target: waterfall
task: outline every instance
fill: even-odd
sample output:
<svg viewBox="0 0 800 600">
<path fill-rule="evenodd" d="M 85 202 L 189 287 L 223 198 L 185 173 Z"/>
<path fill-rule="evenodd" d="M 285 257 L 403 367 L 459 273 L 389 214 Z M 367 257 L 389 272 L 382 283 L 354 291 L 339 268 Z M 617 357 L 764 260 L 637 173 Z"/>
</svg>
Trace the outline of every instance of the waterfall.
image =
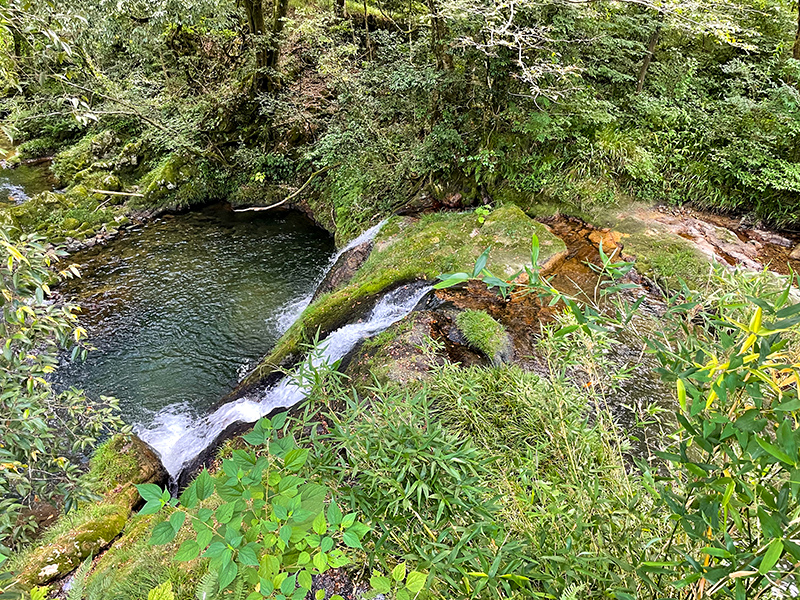
<svg viewBox="0 0 800 600">
<path fill-rule="evenodd" d="M 280 335 L 286 332 L 289 328 L 299 317 L 311 302 L 314 292 L 342 256 L 349 251 L 366 242 L 373 240 L 377 235 L 386 222 L 386 219 L 376 225 L 365 231 L 346 245 L 332 256 L 315 285 L 313 290 L 305 296 L 291 301 L 282 308 L 273 319 L 277 330 Z"/>
<path fill-rule="evenodd" d="M 297 377 L 287 376 L 271 388 L 263 392 L 257 397 L 245 396 L 224 405 L 208 416 L 197 420 L 192 418 L 180 405 L 168 407 L 161 411 L 150 428 L 136 433 L 158 452 L 165 467 L 173 478 L 177 478 L 184 466 L 214 442 L 225 429 L 236 422 L 253 423 L 277 408 L 290 408 L 305 398 L 309 390 L 302 380 Z M 424 284 L 409 284 L 384 295 L 363 321 L 346 325 L 330 334 L 306 359 L 306 365 L 302 365 L 297 371 L 304 372 L 310 368 L 334 363 L 344 357 L 362 340 L 376 335 L 411 312 L 415 307 L 432 288 Z"/>
</svg>

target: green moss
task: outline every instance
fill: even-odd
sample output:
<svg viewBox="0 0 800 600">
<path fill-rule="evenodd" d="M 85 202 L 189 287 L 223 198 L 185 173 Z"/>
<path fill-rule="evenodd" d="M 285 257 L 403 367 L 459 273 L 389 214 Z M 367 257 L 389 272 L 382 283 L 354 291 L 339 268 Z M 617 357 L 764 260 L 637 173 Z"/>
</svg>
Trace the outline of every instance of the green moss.
<svg viewBox="0 0 800 600">
<path fill-rule="evenodd" d="M 111 223 L 124 214 L 126 208 L 101 203 L 95 195 L 89 194 L 84 186 L 78 185 L 63 193 L 45 192 L 36 195 L 21 205 L 0 205 L 0 221 L 12 223 L 25 233 L 38 233 L 44 235 L 51 241 L 68 237 L 80 239 L 94 235 L 107 223 Z"/>
<path fill-rule="evenodd" d="M 503 326 L 483 310 L 468 310 L 458 314 L 456 318 L 457 325 L 466 338 L 470 345 L 484 353 L 488 357 L 494 361 L 501 352 L 507 345 L 507 334 Z"/>
<path fill-rule="evenodd" d="M 665 231 L 653 224 L 648 225 L 632 219 L 625 219 L 616 225 L 615 229 L 623 234 L 622 242 L 625 255 L 636 259 L 636 269 L 641 273 L 655 280 L 667 289 L 676 290 L 681 288 L 681 281 L 685 282 L 687 286 L 693 289 L 700 289 L 707 283 L 711 268 L 710 259 L 688 241 L 675 234 Z"/>
<path fill-rule="evenodd" d="M 58 153 L 55 157 L 51 166 L 52 172 L 63 182 L 70 182 L 78 172 L 82 171 L 90 167 L 94 160 L 91 150 L 92 141 L 95 135 L 86 135 L 75 144 Z"/>
<path fill-rule="evenodd" d="M 186 207 L 207 202 L 212 199 L 221 197 L 229 192 L 223 182 L 228 177 L 209 162 L 204 163 L 179 154 L 172 154 L 165 157 L 139 180 L 138 184 L 144 195 L 143 199 L 137 200 L 136 204 L 147 207 L 166 208 Z"/>
<path fill-rule="evenodd" d="M 90 470 L 86 477 L 92 482 L 93 489 L 98 493 L 102 494 L 112 489 L 118 485 L 133 481 L 139 472 L 139 466 L 135 453 L 129 450 L 130 443 L 126 435 L 116 435 L 99 446 L 96 450 L 90 462 Z"/>
<path fill-rule="evenodd" d="M 87 556 L 96 554 L 111 543 L 122 531 L 128 519 L 128 508 L 112 504 L 89 504 L 71 519 L 62 519 L 60 523 L 48 533 L 45 539 L 37 543 L 37 547 L 21 554 L 12 560 L 12 567 L 19 571 L 18 580 L 25 585 L 42 584 L 67 574 L 78 566 Z"/>
<path fill-rule="evenodd" d="M 172 581 L 177 598 L 191 598 L 196 582 L 201 576 L 200 561 L 197 560 L 188 565 L 174 562 L 173 557 L 178 547 L 188 536 L 189 527 L 183 529 L 177 541 L 164 546 L 152 546 L 148 544 L 154 525 L 164 519 L 163 515 L 134 516 L 128 523 L 119 539 L 96 561 L 95 566 L 86 583 L 86 590 L 89 597 L 130 599 L 135 600 L 146 598 L 149 590 L 167 580 Z"/>
<path fill-rule="evenodd" d="M 492 212 L 481 226 L 473 213 L 438 213 L 427 215 L 418 220 L 394 218 L 388 222 L 376 239 L 372 253 L 347 286 L 321 297 L 305 311 L 280 340 L 272 352 L 244 384 L 252 384 L 287 362 L 294 356 L 302 342 L 313 338 L 318 329 L 326 334 L 341 326 L 382 293 L 399 284 L 421 279 L 434 280 L 440 273 L 458 270 L 470 270 L 485 247 L 492 247 L 487 267 L 499 277 L 511 278 L 530 262 L 530 245 L 532 234 L 539 237 L 541 250 L 539 260 L 540 267 L 566 250 L 564 243 L 514 205 L 505 205 Z"/>
</svg>

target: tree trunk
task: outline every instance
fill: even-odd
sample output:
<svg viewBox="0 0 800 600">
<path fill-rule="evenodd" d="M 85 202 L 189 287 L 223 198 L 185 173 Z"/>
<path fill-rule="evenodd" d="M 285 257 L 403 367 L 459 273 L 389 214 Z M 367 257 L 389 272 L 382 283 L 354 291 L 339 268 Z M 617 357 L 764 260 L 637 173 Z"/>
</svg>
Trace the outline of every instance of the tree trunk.
<svg viewBox="0 0 800 600">
<path fill-rule="evenodd" d="M 255 90 L 259 91 L 266 88 L 267 78 L 265 71 L 268 65 L 269 55 L 269 51 L 264 44 L 263 39 L 259 39 L 265 34 L 265 26 L 262 0 L 243 0 L 243 3 L 247 17 L 249 33 L 255 38 L 256 50 L 256 71 L 253 81 L 253 86 Z"/>
<path fill-rule="evenodd" d="M 448 30 L 444 20 L 439 13 L 437 0 L 427 0 L 428 8 L 430 12 L 431 28 L 431 50 L 437 61 L 437 67 L 441 70 L 445 69 L 450 70 L 454 68 L 452 56 L 446 50 L 446 42 Z"/>
<path fill-rule="evenodd" d="M 334 0 L 334 12 L 336 17 L 340 19 L 345 17 L 346 4 L 346 0 Z"/>
<path fill-rule="evenodd" d="M 798 18 L 796 36 L 792 54 L 793 58 L 800 61 L 800 0 L 798 0 Z"/>
<path fill-rule="evenodd" d="M 267 53 L 267 66 L 272 69 L 276 69 L 280 53 L 280 42 L 279 38 L 284 26 L 284 20 L 286 16 L 289 4 L 288 0 L 275 0 L 273 15 L 270 47 Z"/>
<path fill-rule="evenodd" d="M 658 23 L 649 40 L 648 47 L 638 78 L 636 92 L 637 94 L 642 92 L 647 72 L 649 68 L 651 61 L 660 38 L 663 21 L 663 15 L 660 14 Z"/>
</svg>

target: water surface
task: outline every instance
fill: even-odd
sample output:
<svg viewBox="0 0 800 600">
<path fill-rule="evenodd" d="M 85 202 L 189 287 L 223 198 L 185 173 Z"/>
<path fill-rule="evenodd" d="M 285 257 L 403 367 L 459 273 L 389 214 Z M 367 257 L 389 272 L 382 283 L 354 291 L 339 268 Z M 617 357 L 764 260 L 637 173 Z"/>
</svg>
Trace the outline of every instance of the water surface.
<svg viewBox="0 0 800 600">
<path fill-rule="evenodd" d="M 308 296 L 328 265 L 334 246 L 331 237 L 295 212 L 264 216 L 235 214 L 221 206 L 197 212 L 163 218 L 130 232 L 105 246 L 72 256 L 72 260 L 82 264 L 82 278 L 66 285 L 62 291 L 83 306 L 83 322 L 95 347 L 85 363 L 66 364 L 58 371 L 59 384 L 84 388 L 89 396 L 112 395 L 119 398 L 124 420 L 146 428 L 161 408 L 178 405 L 187 415 L 204 415 L 271 349 L 290 319 L 285 318 L 299 298 Z"/>
</svg>

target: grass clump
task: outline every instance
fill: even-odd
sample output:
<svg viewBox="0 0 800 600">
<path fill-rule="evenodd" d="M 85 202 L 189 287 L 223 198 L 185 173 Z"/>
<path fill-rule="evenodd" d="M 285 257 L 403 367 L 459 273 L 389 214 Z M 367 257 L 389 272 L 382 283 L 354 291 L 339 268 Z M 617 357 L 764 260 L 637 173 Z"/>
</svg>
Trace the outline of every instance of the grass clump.
<svg viewBox="0 0 800 600">
<path fill-rule="evenodd" d="M 466 338 L 470 345 L 479 350 L 495 362 L 499 362 L 501 354 L 508 344 L 507 334 L 503 326 L 483 310 L 468 310 L 458 314 L 456 321 L 459 328 Z"/>
<path fill-rule="evenodd" d="M 93 489 L 98 493 L 104 493 L 120 484 L 132 481 L 140 469 L 134 454 L 123 450 L 127 443 L 127 436 L 117 435 L 102 443 L 96 450 L 90 461 L 90 470 L 86 477 L 92 482 Z"/>
<path fill-rule="evenodd" d="M 641 584 L 633 565 L 648 554 L 647 542 L 655 530 L 651 497 L 635 475 L 628 475 L 621 451 L 627 446 L 607 415 L 589 415 L 590 395 L 562 379 L 548 380 L 514 366 L 460 368 L 457 364 L 432 365 L 430 378 L 412 387 L 378 386 L 359 395 L 343 386 L 330 386 L 307 400 L 327 428 L 310 432 L 315 448 L 313 469 L 352 509 L 372 517 L 373 534 L 365 549 L 369 564 L 385 571 L 403 560 L 430 574 L 426 588 L 432 597 L 559 597 L 572 586 L 581 586 L 584 598 L 607 597 L 616 591 L 632 594 Z M 301 421 L 304 426 L 313 421 L 307 413 Z"/>
</svg>

